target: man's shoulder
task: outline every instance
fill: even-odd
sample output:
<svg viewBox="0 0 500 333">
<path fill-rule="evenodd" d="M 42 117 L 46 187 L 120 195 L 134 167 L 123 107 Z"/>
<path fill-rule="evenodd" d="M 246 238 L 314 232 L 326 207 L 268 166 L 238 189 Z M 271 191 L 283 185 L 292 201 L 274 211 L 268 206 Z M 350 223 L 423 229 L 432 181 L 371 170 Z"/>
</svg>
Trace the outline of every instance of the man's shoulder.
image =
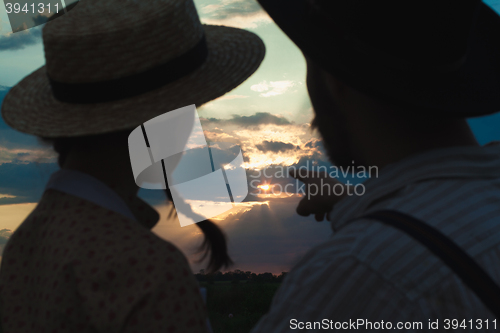
<svg viewBox="0 0 500 333">
<path fill-rule="evenodd" d="M 301 263 L 326 263 L 330 262 L 332 258 L 345 258 L 350 257 L 355 258 L 362 263 L 367 261 L 365 255 L 367 252 L 372 253 L 374 249 L 385 248 L 387 245 L 387 238 L 396 236 L 399 237 L 397 230 L 372 220 L 364 218 L 360 218 L 349 223 L 334 233 L 331 238 L 311 248 L 302 258 Z"/>
<path fill-rule="evenodd" d="M 422 293 L 428 286 L 423 285 L 417 287 L 416 273 L 424 271 L 428 273 L 440 264 L 439 259 L 427 251 L 425 247 L 420 244 L 408 235 L 396 229 L 369 219 L 360 218 L 336 232 L 330 239 L 310 249 L 292 270 L 295 276 L 326 276 L 334 272 L 338 273 L 344 270 L 349 276 L 345 276 L 346 279 L 359 278 L 358 274 L 362 273 L 367 280 L 371 276 L 385 282 L 405 294 L 409 291 L 417 289 L 415 295 Z"/>
<path fill-rule="evenodd" d="M 350 272 L 361 271 L 371 276 L 376 276 L 403 293 L 412 300 L 422 296 L 439 287 L 445 281 L 453 281 L 451 285 L 458 288 L 461 284 L 457 276 L 433 253 L 424 245 L 408 234 L 396 228 L 375 220 L 364 218 L 360 218 L 350 222 L 340 229 L 327 241 L 311 249 L 303 258 L 296 267 L 298 272 L 314 274 L 318 276 L 329 271 L 334 271 L 336 267 L 349 266 Z M 461 215 L 447 220 L 434 216 L 424 221 L 439 230 L 450 238 L 467 252 L 479 263 L 485 263 L 486 258 L 497 258 L 500 251 L 500 235 L 494 231 L 500 219 L 498 215 L 490 214 L 489 219 L 468 219 Z M 498 269 L 489 267 L 488 272 L 494 276 L 499 274 Z M 416 218 L 424 219 L 417 214 Z"/>
</svg>

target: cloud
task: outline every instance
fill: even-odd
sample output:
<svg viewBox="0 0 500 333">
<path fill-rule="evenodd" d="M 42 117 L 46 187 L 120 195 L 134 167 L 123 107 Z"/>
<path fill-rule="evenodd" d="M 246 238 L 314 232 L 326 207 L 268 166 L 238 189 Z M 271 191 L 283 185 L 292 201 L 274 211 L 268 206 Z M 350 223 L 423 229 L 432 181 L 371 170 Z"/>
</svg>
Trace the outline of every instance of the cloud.
<svg viewBox="0 0 500 333">
<path fill-rule="evenodd" d="M 0 51 L 15 50 L 25 49 L 25 47 L 39 43 L 42 39 L 42 25 L 45 24 L 52 14 L 46 13 L 38 14 L 28 18 L 24 15 L 21 17 L 17 14 L 13 14 L 16 18 L 21 18 L 25 21 L 21 23 L 20 22 L 14 23 L 13 18 L 11 18 L 11 23 L 18 27 L 12 29 L 12 32 L 0 36 Z M 31 19 L 33 22 L 26 22 Z"/>
<path fill-rule="evenodd" d="M 245 163 L 243 168 L 252 169 L 264 168 L 271 165 L 279 165 L 288 166 L 296 164 L 303 158 L 312 158 L 326 160 L 324 153 L 316 143 L 319 139 L 315 138 L 309 123 L 299 124 L 294 123 L 282 116 L 263 112 L 248 116 L 233 115 L 231 119 L 201 118 L 205 134 L 208 140 L 214 143 L 221 142 L 231 143 L 239 145 L 242 149 Z"/>
<path fill-rule="evenodd" d="M 47 147 L 27 148 L 24 149 L 20 148 L 15 148 L 11 149 L 4 147 L 0 146 L 0 163 L 27 163 L 31 162 L 42 163 L 52 163 L 56 161 L 57 154 L 51 149 Z M 0 129 L 0 140 L 2 132 Z"/>
<path fill-rule="evenodd" d="M 221 97 L 220 97 L 213 101 L 231 100 L 234 99 L 240 99 L 247 98 L 250 96 L 240 95 L 225 95 Z"/>
<path fill-rule="evenodd" d="M 266 272 L 279 273 L 283 271 L 289 271 L 299 258 L 312 247 L 328 239 L 332 233 L 329 223 L 316 223 L 313 217 L 301 217 L 296 214 L 295 208 L 301 198 L 296 196 L 285 198 L 270 198 L 264 201 L 258 200 L 247 201 L 237 205 L 234 209 L 212 220 L 227 234 L 229 252 L 236 264 L 228 269 L 250 270 L 254 272 Z M 172 242 L 183 251 L 191 261 L 192 271 L 197 272 L 205 266 L 206 262 L 200 264 L 194 261 L 200 257 L 195 255 L 195 251 L 203 239 L 202 232 L 194 225 L 180 228 L 177 220 L 167 219 L 169 206 L 164 205 L 155 207 L 161 214 L 160 221 L 153 230 L 157 235 Z"/>
<path fill-rule="evenodd" d="M 6 244 L 12 234 L 12 231 L 8 229 L 3 229 L 1 230 L 0 231 L 0 246 Z"/>
<path fill-rule="evenodd" d="M 5 244 L 10 236 L 12 235 L 12 231 L 8 229 L 1 229 L 0 232 L 0 245 Z"/>
<path fill-rule="evenodd" d="M 298 84 L 300 84 L 293 81 L 287 80 L 282 81 L 270 81 L 269 83 L 266 81 L 251 86 L 250 89 L 254 91 L 259 92 L 261 97 L 268 97 L 275 96 L 283 94 L 291 88 Z"/>
<path fill-rule="evenodd" d="M 58 169 L 57 165 L 54 163 L 37 163 L 30 162 L 26 163 L 6 163 L 0 164 L 0 192 L 5 196 L 0 198 L 0 205 L 5 205 L 21 203 L 36 202 L 39 200 L 44 190 L 46 184 L 51 174 Z"/>
<path fill-rule="evenodd" d="M 5 228 L 0 230 L 0 263 L 2 258 L 1 256 L 3 252 L 5 245 L 12 234 L 12 231 L 9 229 L 5 229 Z"/>
<path fill-rule="evenodd" d="M 322 148 L 321 140 L 317 139 L 312 139 L 304 145 L 306 146 L 304 147 L 309 148 L 316 148 L 320 147 Z"/>
<path fill-rule="evenodd" d="M 329 225 L 323 225 L 315 223 L 312 217 L 306 218 L 297 215 L 295 209 L 300 197 L 295 196 L 288 198 L 269 199 L 267 205 L 253 205 L 251 209 L 224 221 L 221 225 L 228 236 L 230 253 L 235 261 L 235 268 L 248 268 L 249 270 L 262 271 L 270 270 L 274 272 L 287 271 L 312 247 L 326 240 L 331 233 Z"/>
<path fill-rule="evenodd" d="M 255 28 L 261 25 L 271 23 L 272 20 L 269 16 L 261 7 L 256 0 L 219 0 L 217 4 L 209 4 L 202 7 L 200 11 L 201 17 L 201 21 L 206 24 L 223 25 L 241 28 Z"/>
<path fill-rule="evenodd" d="M 276 141 L 267 141 L 267 140 L 262 142 L 262 144 L 260 144 L 256 145 L 257 149 L 258 149 L 265 152 L 269 151 L 277 153 L 279 152 L 283 152 L 289 150 L 300 149 L 300 146 L 289 143 L 287 143 Z"/>
<path fill-rule="evenodd" d="M 0 51 L 13 50 L 18 50 L 23 49 L 27 46 L 33 45 L 41 42 L 41 27 L 35 27 L 30 29 L 14 33 L 10 33 L 0 36 Z"/>
<path fill-rule="evenodd" d="M 2 258 L 1 256 L 3 252 L 5 245 L 12 234 L 21 224 L 29 215 L 35 208 L 37 204 L 35 203 L 23 203 L 19 204 L 5 205 L 0 205 L 1 226 L 0 235 L 0 263 Z"/>
<path fill-rule="evenodd" d="M 233 115 L 231 119 L 204 118 L 199 118 L 203 124 L 214 123 L 220 125 L 236 125 L 244 127 L 252 126 L 256 126 L 266 124 L 283 125 L 287 125 L 292 123 L 284 117 L 265 112 L 259 112 L 251 116 L 247 116 Z"/>
</svg>

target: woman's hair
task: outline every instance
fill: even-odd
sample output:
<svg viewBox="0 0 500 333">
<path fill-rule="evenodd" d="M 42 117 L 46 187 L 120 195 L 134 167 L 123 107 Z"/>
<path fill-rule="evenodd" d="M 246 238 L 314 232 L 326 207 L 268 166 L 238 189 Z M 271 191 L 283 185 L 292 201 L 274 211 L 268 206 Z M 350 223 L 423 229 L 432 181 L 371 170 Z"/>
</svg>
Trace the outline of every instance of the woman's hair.
<svg viewBox="0 0 500 333">
<path fill-rule="evenodd" d="M 202 255 L 198 262 L 204 261 L 209 256 L 207 267 L 208 272 L 214 272 L 224 267 L 234 264 L 228 254 L 226 237 L 220 228 L 216 224 L 209 220 L 204 220 L 195 224 L 200 228 L 204 235 L 204 240 L 198 250 Z M 99 143 L 105 142 L 111 137 L 127 140 L 130 131 L 113 132 L 115 133 L 65 138 L 40 138 L 43 142 L 52 144 L 53 148 L 58 154 L 58 165 L 62 168 L 69 153 L 74 148 L 89 151 L 96 147 L 98 147 Z M 168 200 L 172 205 L 172 210 L 170 216 L 175 212 L 172 196 L 167 184 L 166 195 Z"/>
</svg>

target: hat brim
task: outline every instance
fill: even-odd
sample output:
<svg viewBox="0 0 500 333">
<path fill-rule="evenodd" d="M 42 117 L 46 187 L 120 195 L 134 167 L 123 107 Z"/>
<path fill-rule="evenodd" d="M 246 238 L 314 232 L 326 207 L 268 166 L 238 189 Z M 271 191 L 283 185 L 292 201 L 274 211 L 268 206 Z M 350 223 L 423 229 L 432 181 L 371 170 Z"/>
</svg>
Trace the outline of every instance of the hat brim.
<svg viewBox="0 0 500 333">
<path fill-rule="evenodd" d="M 198 69 L 176 81 L 149 92 L 134 97 L 111 102 L 94 104 L 71 104 L 58 101 L 53 96 L 44 66 L 30 74 L 12 88 L 6 96 L 2 105 L 2 115 L 6 123 L 19 131 L 47 138 L 68 137 L 99 134 L 133 128 L 160 114 L 192 104 L 199 106 L 225 94 L 239 85 L 257 70 L 265 55 L 265 46 L 258 36 L 245 30 L 222 26 L 204 25 L 209 54 L 206 61 Z"/>
<path fill-rule="evenodd" d="M 500 17 L 482 2 L 477 23 L 471 35 L 469 53 L 465 63 L 458 71 L 445 74 L 437 72 L 423 71 L 412 73 L 383 66 L 365 54 L 359 54 L 354 50 L 343 48 L 343 44 L 328 43 L 333 37 L 327 40 L 328 31 L 321 31 L 312 24 L 307 24 L 308 6 L 306 0 L 258 0 L 275 22 L 302 51 L 306 55 L 317 64 L 346 83 L 366 94 L 385 102 L 403 107 L 408 106 L 422 108 L 422 112 L 437 113 L 460 117 L 471 117 L 485 115 L 500 111 Z"/>
</svg>

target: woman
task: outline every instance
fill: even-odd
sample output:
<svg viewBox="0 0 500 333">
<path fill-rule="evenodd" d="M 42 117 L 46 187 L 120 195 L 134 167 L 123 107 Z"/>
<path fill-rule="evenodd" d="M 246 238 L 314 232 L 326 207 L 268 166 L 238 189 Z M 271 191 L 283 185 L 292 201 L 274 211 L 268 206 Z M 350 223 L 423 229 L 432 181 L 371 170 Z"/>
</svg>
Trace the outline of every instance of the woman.
<svg viewBox="0 0 500 333">
<path fill-rule="evenodd" d="M 103 1 L 83 0 L 64 15 L 46 24 L 43 30 L 46 65 L 32 73 L 11 89 L 2 106 L 2 116 L 9 125 L 18 130 L 51 140 L 59 154 L 60 170 L 53 175 L 37 207 L 13 234 L 5 248 L 0 273 L 0 311 L 4 332 L 207 332 L 206 315 L 198 287 L 185 258 L 179 250 L 150 231 L 158 220 L 158 213 L 138 198 L 128 153 L 127 138 L 131 130 L 157 115 L 191 104 L 200 105 L 218 97 L 240 84 L 258 68 L 265 52 L 262 41 L 252 33 L 228 27 L 201 25 L 192 0 Z M 209 222 L 197 223 L 205 234 L 205 247 L 211 254 L 210 269 L 216 269 L 230 262 L 226 252 L 224 237 L 218 228 Z"/>
</svg>

